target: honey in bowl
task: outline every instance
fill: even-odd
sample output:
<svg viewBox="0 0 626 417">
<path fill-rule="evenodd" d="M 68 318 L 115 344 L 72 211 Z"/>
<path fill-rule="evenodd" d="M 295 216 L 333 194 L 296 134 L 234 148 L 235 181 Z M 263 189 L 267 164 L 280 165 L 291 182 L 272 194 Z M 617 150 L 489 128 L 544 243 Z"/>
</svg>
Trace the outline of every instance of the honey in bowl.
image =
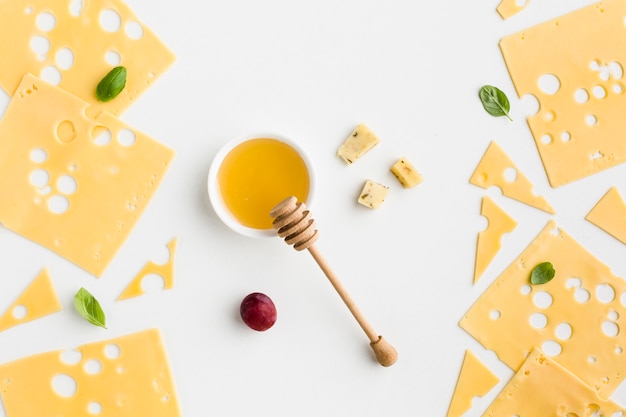
<svg viewBox="0 0 626 417">
<path fill-rule="evenodd" d="M 310 191 L 311 180 L 307 165 L 299 152 L 290 145 L 282 141 L 271 138 L 255 138 L 243 142 L 235 146 L 224 158 L 217 173 L 217 180 L 222 198 L 225 206 L 241 225 L 254 229 L 272 229 L 272 219 L 269 213 L 278 203 L 290 196 L 295 196 L 301 201 L 307 201 Z"/>
</svg>

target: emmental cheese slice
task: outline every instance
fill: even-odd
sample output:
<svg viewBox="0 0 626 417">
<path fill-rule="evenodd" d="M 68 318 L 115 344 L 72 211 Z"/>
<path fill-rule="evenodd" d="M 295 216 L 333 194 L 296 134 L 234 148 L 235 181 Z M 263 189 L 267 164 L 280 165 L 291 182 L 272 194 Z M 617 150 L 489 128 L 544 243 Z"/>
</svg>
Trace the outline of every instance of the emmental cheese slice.
<svg viewBox="0 0 626 417">
<path fill-rule="evenodd" d="M 474 397 L 483 397 L 497 385 L 499 378 L 490 371 L 476 356 L 473 352 L 466 350 L 459 376 L 447 414 L 447 417 L 460 417 L 464 414 L 471 408 Z"/>
<path fill-rule="evenodd" d="M 481 215 L 485 217 L 488 221 L 487 228 L 478 234 L 477 240 L 475 266 L 474 271 L 474 284 L 476 284 L 493 259 L 501 248 L 501 241 L 504 234 L 512 232 L 518 223 L 502 209 L 489 197 L 485 196 L 482 200 L 481 209 Z"/>
<path fill-rule="evenodd" d="M 623 69 L 626 64 L 626 27 L 624 23 L 626 4 L 623 0 L 605 0 L 506 37 L 499 43 L 507 67 L 519 97 L 530 95 L 539 101 L 539 109 L 537 113 L 528 117 L 528 123 L 551 185 L 557 187 L 588 176 L 626 161 L 626 122 L 622 110 L 626 105 L 626 88 Z"/>
<path fill-rule="evenodd" d="M 593 256 L 551 220 L 518 258 L 511 263 L 470 308 L 460 322 L 460 326 L 475 338 L 486 348 L 495 352 L 501 360 L 514 370 L 518 370 L 528 354 L 536 348 L 540 348 L 557 362 L 572 372 L 604 398 L 608 398 L 622 382 L 626 373 L 626 332 L 623 321 L 626 316 L 626 281 L 612 274 L 611 269 Z M 530 274 L 534 267 L 543 262 L 551 262 L 557 274 L 552 280 L 542 285 L 530 285 Z"/>
<path fill-rule="evenodd" d="M 90 415 L 126 417 L 149 416 L 178 417 L 180 413 L 175 389 L 162 339 L 158 330 L 152 329 L 104 341 L 88 344 L 69 351 L 53 351 L 28 357 L 0 365 L 0 393 L 7 417 L 28 416 L 47 416 L 82 417 Z"/>
<path fill-rule="evenodd" d="M 0 332 L 12 327 L 61 311 L 62 307 L 49 275 L 47 269 L 43 269 L 19 296 L 7 309 L 0 318 Z"/>
<path fill-rule="evenodd" d="M 602 229 L 626 245 L 626 205 L 617 188 L 613 186 L 596 204 L 586 216 L 585 219 Z"/>
<path fill-rule="evenodd" d="M 497 143 L 492 141 L 489 145 L 486 151 L 470 179 L 471 184 L 487 189 L 492 186 L 498 186 L 504 195 L 554 215 L 554 210 L 544 198 L 533 193 L 533 185 L 528 179 L 519 169 Z"/>
<path fill-rule="evenodd" d="M 32 73 L 72 93 L 92 105 L 92 115 L 105 110 L 118 116 L 135 101 L 174 61 L 174 55 L 155 35 L 146 25 L 141 22 L 122 0 L 75 1 L 63 0 L 0 0 L 0 60 L 11 65 L 0 65 L 0 86 L 10 94 L 14 94 L 25 73 Z M 125 90 L 116 98 L 108 102 L 101 102 L 96 99 L 95 90 L 98 83 L 116 65 L 124 65 L 128 72 Z"/>
<path fill-rule="evenodd" d="M 163 289 L 165 290 L 173 288 L 174 284 L 174 263 L 177 240 L 176 238 L 170 241 L 167 246 L 169 251 L 169 257 L 167 262 L 163 264 L 157 264 L 151 260 L 147 263 L 118 297 L 118 301 L 146 294 L 142 286 L 143 281 L 147 276 L 152 274 L 160 276 L 163 280 Z"/>
<path fill-rule="evenodd" d="M 337 155 L 343 159 L 347 164 L 351 164 L 364 155 L 377 145 L 380 141 L 377 135 L 364 124 L 360 123 L 344 141 L 338 150 Z"/>
<path fill-rule="evenodd" d="M 527 7 L 531 0 L 502 0 L 496 9 L 498 13 L 503 19 L 507 19 L 518 13 Z"/>
<path fill-rule="evenodd" d="M 522 417 L 551 416 L 599 416 L 623 416 L 626 410 L 612 401 L 599 397 L 597 392 L 585 384 L 571 372 L 554 361 L 548 356 L 538 350 L 533 350 L 520 368 L 484 413 L 483 417 L 517 416 Z"/>
<path fill-rule="evenodd" d="M 0 223 L 19 234 L 40 244 L 71 261 L 96 276 L 101 275 L 137 222 L 159 185 L 174 155 L 173 151 L 106 112 L 92 114 L 92 106 L 59 88 L 48 84 L 31 75 L 27 75 L 13 97 L 0 124 L 0 164 L 4 173 L 0 178 L 0 201 L 12 203 L 0 205 Z"/>
</svg>

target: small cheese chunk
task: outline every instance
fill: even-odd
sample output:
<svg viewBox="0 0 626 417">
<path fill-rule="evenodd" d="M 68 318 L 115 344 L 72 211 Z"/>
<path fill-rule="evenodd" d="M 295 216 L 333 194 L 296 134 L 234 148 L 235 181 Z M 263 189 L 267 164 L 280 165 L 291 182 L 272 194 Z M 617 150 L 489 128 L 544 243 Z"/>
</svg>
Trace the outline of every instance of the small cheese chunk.
<svg viewBox="0 0 626 417">
<path fill-rule="evenodd" d="M 389 187 L 375 182 L 367 179 L 360 194 L 357 202 L 367 207 L 376 209 L 380 207 L 384 201 L 389 191 Z"/>
<path fill-rule="evenodd" d="M 347 164 L 351 164 L 370 150 L 380 142 L 379 138 L 364 124 L 360 123 L 353 131 L 348 138 L 347 137 L 338 150 L 337 155 L 343 159 Z"/>
<path fill-rule="evenodd" d="M 411 188 L 416 186 L 422 182 L 422 176 L 406 158 L 401 158 L 390 169 L 404 188 Z"/>
</svg>

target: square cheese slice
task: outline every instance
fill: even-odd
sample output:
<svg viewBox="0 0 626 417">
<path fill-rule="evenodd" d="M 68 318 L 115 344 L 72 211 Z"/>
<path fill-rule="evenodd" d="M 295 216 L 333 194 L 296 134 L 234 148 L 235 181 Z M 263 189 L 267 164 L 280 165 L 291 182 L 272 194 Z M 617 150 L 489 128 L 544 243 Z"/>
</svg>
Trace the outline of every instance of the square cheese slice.
<svg viewBox="0 0 626 417">
<path fill-rule="evenodd" d="M 484 413 L 483 417 L 517 416 L 522 417 L 555 416 L 571 417 L 576 416 L 603 416 L 610 417 L 623 416 L 626 410 L 612 401 L 601 398 L 596 391 L 588 386 L 567 369 L 561 366 L 544 353 L 538 350 L 533 350 L 529 355 L 516 373 Z"/>
<path fill-rule="evenodd" d="M 606 0 L 580 9 L 566 15 L 518 32 L 501 40 L 500 47 L 510 75 L 519 96 L 533 95 L 539 102 L 538 113 L 528 117 L 528 123 L 551 185 L 557 187 L 588 176 L 626 161 L 626 119 L 623 114 L 626 103 L 624 68 L 626 64 L 626 26 L 623 19 L 626 14 L 626 3 L 622 0 Z"/>
<path fill-rule="evenodd" d="M 24 74 L 31 73 L 61 87 L 91 104 L 94 114 L 104 110 L 118 116 L 133 103 L 174 61 L 174 55 L 122 0 L 79 1 L 61 0 L 0 0 L 0 60 L 6 64 L 0 66 L 0 85 L 10 96 L 15 92 Z M 97 101 L 95 91 L 97 84 L 116 65 L 124 65 L 128 71 L 126 87 L 118 97 L 108 102 Z"/>
<path fill-rule="evenodd" d="M 33 416 L 46 417 L 82 417 L 90 415 L 125 417 L 150 416 L 180 417 L 178 401 L 163 342 L 158 330 L 152 329 L 112 339 L 88 344 L 75 349 L 46 352 L 0 365 L 0 393 L 7 417 Z"/>
<path fill-rule="evenodd" d="M 61 89 L 50 85 L 31 75 L 26 75 L 16 91 L 0 124 L 0 164 L 4 173 L 0 178 L 0 201 L 12 203 L 0 205 L 0 223 L 23 236 L 46 247 L 99 277 L 123 243 L 157 189 L 174 155 L 173 151 L 106 112 L 94 112 L 89 104 Z"/>
<path fill-rule="evenodd" d="M 623 322 L 626 317 L 626 281 L 614 275 L 609 268 L 586 250 L 551 220 L 517 259 L 513 261 L 469 309 L 460 322 L 460 326 L 475 338 L 486 348 L 494 351 L 502 361 L 514 370 L 518 370 L 528 354 L 536 348 L 540 348 L 605 398 L 609 397 L 626 375 L 626 333 Z M 547 261 L 553 264 L 556 274 L 552 280 L 542 285 L 530 285 L 531 270 L 538 264 Z"/>
</svg>

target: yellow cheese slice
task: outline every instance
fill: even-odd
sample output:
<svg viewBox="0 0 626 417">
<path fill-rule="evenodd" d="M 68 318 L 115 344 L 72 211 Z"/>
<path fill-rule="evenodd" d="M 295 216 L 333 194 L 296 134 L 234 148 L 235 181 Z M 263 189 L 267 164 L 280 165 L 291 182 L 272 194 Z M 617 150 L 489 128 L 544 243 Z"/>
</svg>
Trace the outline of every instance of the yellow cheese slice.
<svg viewBox="0 0 626 417">
<path fill-rule="evenodd" d="M 487 228 L 478 234 L 477 241 L 475 266 L 474 271 L 474 284 L 476 284 L 501 247 L 502 236 L 513 231 L 518 223 L 512 218 L 489 197 L 485 196 L 482 200 L 481 209 L 481 215 L 487 218 L 488 222 Z"/>
<path fill-rule="evenodd" d="M 10 94 L 14 94 L 25 73 L 32 73 L 70 92 L 91 104 L 94 115 L 105 109 L 115 115 L 119 115 L 137 99 L 174 61 L 174 56 L 145 24 L 141 22 L 122 0 L 83 1 L 53 0 L 2 0 L 0 4 L 0 48 L 2 61 L 11 65 L 0 65 L 0 86 Z M 97 84 L 116 65 L 124 65 L 128 71 L 126 87 L 118 97 L 108 102 L 97 102 L 95 91 Z"/>
<path fill-rule="evenodd" d="M 466 350 L 459 376 L 448 411 L 447 417 L 460 417 L 464 414 L 471 408 L 474 397 L 483 397 L 499 382 L 499 378 L 495 375 L 470 351 Z"/>
<path fill-rule="evenodd" d="M 61 311 L 62 307 L 55 290 L 47 270 L 43 269 L 28 286 L 0 317 L 0 332 L 5 330 L 11 327 L 37 319 L 53 313 Z"/>
<path fill-rule="evenodd" d="M 487 189 L 492 186 L 498 186 L 504 195 L 554 215 L 554 211 L 550 205 L 544 198 L 533 193 L 533 186 L 526 176 L 525 176 L 496 142 L 491 142 L 482 158 L 470 179 L 470 183 L 483 188 Z"/>
<path fill-rule="evenodd" d="M 117 301 L 122 300 L 143 295 L 145 292 L 142 286 L 143 279 L 149 275 L 154 274 L 160 276 L 163 280 L 164 284 L 163 289 L 171 289 L 174 285 L 174 262 L 177 240 L 176 238 L 170 241 L 167 246 L 169 250 L 169 258 L 167 262 L 163 264 L 157 264 L 150 260 L 135 277 L 122 293 L 118 296 Z"/>
<path fill-rule="evenodd" d="M 496 9 L 499 14 L 503 19 L 507 19 L 518 13 L 528 6 L 531 0 L 522 0 L 524 1 L 516 0 L 502 0 Z"/>
<path fill-rule="evenodd" d="M 162 179 L 173 157 L 173 151 L 105 112 L 92 116 L 88 104 L 59 88 L 48 84 L 31 75 L 27 75 L 11 101 L 0 125 L 0 164 L 4 173 L 0 178 L 0 201 L 11 201 L 11 204 L 0 204 L 0 222 L 8 228 L 46 247 L 95 275 L 100 276 L 138 220 Z"/>
<path fill-rule="evenodd" d="M 626 332 L 622 327 L 622 321 L 626 315 L 626 281 L 612 274 L 610 268 L 599 261 L 551 220 L 518 258 L 512 262 L 471 307 L 460 321 L 460 326 L 475 338 L 486 348 L 494 351 L 502 361 L 514 370 L 519 369 L 527 355 L 535 348 L 540 348 L 598 392 L 603 398 L 608 398 L 626 375 Z M 538 264 L 547 261 L 553 264 L 556 274 L 552 280 L 542 285 L 530 285 L 531 270 Z"/>
<path fill-rule="evenodd" d="M 626 28 L 623 21 L 626 11 L 626 2 L 619 0 L 607 0 L 586 7 L 501 39 L 500 47 L 509 72 L 519 96 L 533 95 L 539 102 L 539 113 L 528 117 L 528 123 L 533 135 L 551 185 L 557 187 L 624 162 L 626 158 L 626 122 L 622 110 L 626 105 L 626 91 L 624 83 L 624 66 L 626 62 Z"/>
<path fill-rule="evenodd" d="M 566 417 L 581 416 L 622 416 L 626 410 L 612 401 L 603 399 L 591 388 L 569 371 L 538 350 L 533 350 L 520 368 L 484 413 L 482 417 L 517 416 L 562 416 Z"/>
<path fill-rule="evenodd" d="M 595 205 L 585 218 L 590 222 L 594 224 L 625 244 L 626 244 L 626 206 L 617 188 L 612 187 Z"/>
<path fill-rule="evenodd" d="M 69 351 L 53 351 L 28 357 L 0 365 L 0 393 L 7 416 L 50 416 L 81 417 L 92 415 L 125 417 L 152 416 L 176 417 L 180 415 L 177 398 L 162 339 L 158 330 L 152 329 L 109 340 L 88 344 Z"/>
</svg>

